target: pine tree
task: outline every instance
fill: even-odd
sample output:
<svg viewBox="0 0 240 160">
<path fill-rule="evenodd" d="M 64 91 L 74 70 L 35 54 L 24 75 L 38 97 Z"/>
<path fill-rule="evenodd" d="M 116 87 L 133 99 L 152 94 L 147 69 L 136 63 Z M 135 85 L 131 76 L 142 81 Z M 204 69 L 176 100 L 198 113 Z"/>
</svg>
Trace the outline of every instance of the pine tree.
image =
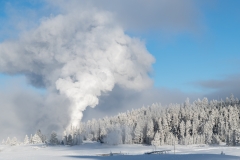
<svg viewBox="0 0 240 160">
<path fill-rule="evenodd" d="M 220 140 L 218 135 L 216 134 L 212 136 L 212 143 L 215 144 L 220 144 L 221 140 Z"/>
<path fill-rule="evenodd" d="M 190 135 L 191 124 L 190 120 L 187 120 L 185 127 L 185 136 L 186 134 L 185 139 L 185 143 L 186 145 L 190 145 L 193 144 L 193 141 L 191 136 Z"/>
<path fill-rule="evenodd" d="M 153 138 L 154 132 L 154 128 L 153 121 L 150 119 L 149 123 L 147 125 L 147 144 L 151 144 L 151 142 Z"/>
<path fill-rule="evenodd" d="M 103 139 L 106 137 L 107 133 L 105 126 L 103 126 L 100 130 L 100 141 L 103 142 Z"/>
<path fill-rule="evenodd" d="M 5 145 L 6 144 L 4 138 L 2 141 L 2 145 Z"/>
<path fill-rule="evenodd" d="M 29 137 L 26 135 L 23 143 L 25 144 L 25 145 L 30 143 Z"/>
<path fill-rule="evenodd" d="M 17 138 L 15 137 L 13 137 L 10 143 L 11 146 L 17 145 L 18 143 Z"/>
<path fill-rule="evenodd" d="M 73 138 L 71 134 L 69 134 L 67 138 L 67 145 L 73 145 Z"/>
<path fill-rule="evenodd" d="M 67 134 L 66 129 L 63 133 L 63 136 L 62 141 L 64 145 L 67 145 Z"/>
<path fill-rule="evenodd" d="M 42 143 L 42 141 L 40 137 L 36 134 L 32 137 L 31 141 L 33 144 L 37 144 Z"/>
<path fill-rule="evenodd" d="M 49 144 L 52 145 L 58 145 L 59 143 L 59 142 L 57 138 L 57 133 L 53 131 L 50 136 Z"/>
<path fill-rule="evenodd" d="M 160 135 L 158 131 L 157 131 L 154 136 L 154 138 L 151 142 L 152 145 L 155 146 L 160 146 Z"/>
<path fill-rule="evenodd" d="M 32 133 L 30 136 L 29 143 L 32 144 L 33 144 L 33 138 Z"/>
<path fill-rule="evenodd" d="M 46 140 L 46 136 L 45 136 L 42 134 L 40 128 L 36 133 L 41 139 L 41 140 L 43 144 Z"/>
<path fill-rule="evenodd" d="M 180 126 L 180 138 L 181 142 L 180 140 L 181 144 L 184 144 L 185 136 L 185 122 L 183 121 L 181 121 Z"/>
<path fill-rule="evenodd" d="M 5 144 L 8 145 L 12 144 L 11 143 L 11 139 L 8 137 Z"/>
<path fill-rule="evenodd" d="M 137 123 L 134 131 L 134 143 L 138 144 L 141 143 L 142 143 L 142 140 L 143 136 L 142 138 L 143 133 L 142 135 L 142 130 L 139 124 L 140 123 Z"/>
<path fill-rule="evenodd" d="M 124 135 L 124 143 L 127 144 L 132 144 L 132 127 L 128 126 L 125 126 Z"/>
<path fill-rule="evenodd" d="M 212 142 L 212 137 L 213 133 L 212 130 L 212 126 L 211 122 L 207 122 L 204 126 L 205 141 L 206 144 L 211 144 Z"/>
<path fill-rule="evenodd" d="M 82 137 L 81 134 L 78 133 L 76 136 L 76 145 L 79 145 L 83 143 Z"/>
</svg>

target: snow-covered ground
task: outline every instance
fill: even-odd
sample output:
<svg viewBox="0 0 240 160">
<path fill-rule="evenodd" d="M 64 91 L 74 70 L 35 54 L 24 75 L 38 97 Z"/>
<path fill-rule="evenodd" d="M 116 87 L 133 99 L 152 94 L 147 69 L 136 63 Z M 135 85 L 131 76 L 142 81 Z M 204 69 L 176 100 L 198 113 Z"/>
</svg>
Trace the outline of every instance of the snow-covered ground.
<svg viewBox="0 0 240 160">
<path fill-rule="evenodd" d="M 117 159 L 132 160 L 136 159 L 139 160 L 146 160 L 144 159 L 152 160 L 159 159 L 172 160 L 176 159 L 179 160 L 192 159 L 196 160 L 205 159 L 212 160 L 216 159 L 217 160 L 236 160 L 240 160 L 240 147 L 217 146 L 199 145 L 194 145 L 186 146 L 176 145 L 176 150 L 174 155 L 174 146 L 165 146 L 157 147 L 156 150 L 171 150 L 168 154 L 160 155 L 144 155 L 145 152 L 153 151 L 155 149 L 153 146 L 137 145 L 122 145 L 114 146 L 102 144 L 95 142 L 86 142 L 82 145 L 78 146 L 56 146 L 34 145 L 6 146 L 0 145 L 0 159 L 7 160 L 13 159 L 20 160 L 41 160 L 45 159 L 54 160 L 63 160 L 76 159 L 93 160 L 110 159 L 119 160 Z M 101 156 L 103 155 L 111 153 L 115 154 L 112 156 Z M 119 152 L 122 155 L 114 155 Z M 221 155 L 221 152 L 225 153 L 225 155 Z"/>
</svg>

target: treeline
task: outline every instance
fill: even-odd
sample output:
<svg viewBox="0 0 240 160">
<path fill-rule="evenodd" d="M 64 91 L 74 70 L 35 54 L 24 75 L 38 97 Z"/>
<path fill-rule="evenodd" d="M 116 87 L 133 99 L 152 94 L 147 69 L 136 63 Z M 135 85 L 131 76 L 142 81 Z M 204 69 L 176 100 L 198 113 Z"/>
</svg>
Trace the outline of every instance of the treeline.
<svg viewBox="0 0 240 160">
<path fill-rule="evenodd" d="M 240 101 L 232 95 L 224 101 L 211 100 L 210 103 L 206 97 L 201 100 L 197 100 L 192 103 L 187 99 L 184 104 L 171 104 L 167 107 L 164 107 L 159 104 L 152 104 L 151 106 L 125 112 L 127 113 L 121 113 L 116 116 L 111 117 L 107 117 L 97 120 L 94 119 L 85 123 L 81 123 L 79 127 L 75 128 L 72 128 L 65 132 L 63 140 L 67 143 L 70 136 L 70 142 L 74 136 L 77 142 L 79 138 L 84 140 L 97 141 L 104 143 L 117 145 L 118 144 L 148 144 L 157 146 L 162 145 L 183 144 L 181 145 L 198 144 L 216 144 L 225 143 L 228 145 L 238 145 L 240 142 L 240 117 L 239 119 Z"/>
<path fill-rule="evenodd" d="M 227 97 L 225 101 L 221 100 L 213 100 L 209 102 L 207 98 L 199 99 L 190 104 L 189 99 L 188 99 L 182 104 L 171 104 L 166 107 L 161 106 L 161 104 L 152 104 L 151 106 L 121 113 L 116 116 L 103 118 L 98 120 L 94 119 L 89 121 L 80 123 L 79 127 L 72 127 L 64 131 L 63 137 L 58 138 L 56 132 L 53 132 L 48 139 L 42 134 L 40 130 L 33 136 L 26 136 L 23 142 L 18 142 L 16 138 L 7 138 L 7 140 L 2 142 L 4 144 L 11 145 L 44 143 L 52 145 L 80 145 L 84 140 L 93 141 L 98 141 L 102 143 L 115 145 L 120 144 L 146 144 L 158 146 L 163 145 L 168 145 L 179 144 L 183 145 L 198 144 L 219 144 L 224 143 L 233 146 L 240 144 L 240 101 L 231 94 L 230 98 Z"/>
<path fill-rule="evenodd" d="M 19 141 L 16 137 L 10 138 L 9 136 L 6 140 L 6 142 L 3 138 L 2 143 L 4 145 L 8 145 L 12 146 L 19 145 L 36 144 L 45 144 L 56 145 L 61 144 L 61 141 L 58 140 L 56 132 L 53 131 L 50 136 L 48 140 L 47 139 L 45 135 L 41 133 L 41 130 L 39 130 L 33 135 L 31 134 L 30 136 L 26 135 L 23 141 Z"/>
</svg>

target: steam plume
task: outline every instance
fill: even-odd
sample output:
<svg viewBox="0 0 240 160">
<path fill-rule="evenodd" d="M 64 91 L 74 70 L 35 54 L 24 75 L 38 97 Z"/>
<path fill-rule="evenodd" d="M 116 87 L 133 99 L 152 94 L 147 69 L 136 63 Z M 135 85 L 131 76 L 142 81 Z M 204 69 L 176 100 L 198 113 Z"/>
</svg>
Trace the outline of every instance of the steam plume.
<svg viewBox="0 0 240 160">
<path fill-rule="evenodd" d="M 124 30 L 114 21 L 112 16 L 108 12 L 90 11 L 73 12 L 43 19 L 38 27 L 21 35 L 18 40 L 6 41 L 0 44 L 0 72 L 10 74 L 25 74 L 31 84 L 37 87 L 43 87 L 47 89 L 49 93 L 59 92 L 59 93 L 67 96 L 71 102 L 71 120 L 68 124 L 77 125 L 82 117 L 82 113 L 88 106 L 95 107 L 98 103 L 98 98 L 102 93 L 111 91 L 116 84 L 130 89 L 139 90 L 149 87 L 152 83 L 148 75 L 151 70 L 151 66 L 154 61 L 154 59 L 145 48 L 145 44 L 139 39 L 130 37 L 124 33 Z"/>
</svg>

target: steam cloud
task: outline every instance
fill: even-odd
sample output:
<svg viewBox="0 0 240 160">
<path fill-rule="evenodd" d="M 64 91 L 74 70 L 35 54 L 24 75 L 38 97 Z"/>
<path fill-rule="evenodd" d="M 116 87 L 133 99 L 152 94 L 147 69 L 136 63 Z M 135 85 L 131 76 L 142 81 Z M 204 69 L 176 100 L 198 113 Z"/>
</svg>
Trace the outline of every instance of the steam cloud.
<svg viewBox="0 0 240 160">
<path fill-rule="evenodd" d="M 151 86 L 152 82 L 148 74 L 151 70 L 154 59 L 146 49 L 145 44 L 139 39 L 130 37 L 124 33 L 124 31 L 114 20 L 110 13 L 93 10 L 89 11 L 73 11 L 69 13 L 58 15 L 43 19 L 38 27 L 21 35 L 18 40 L 6 41 L 0 44 L 0 72 L 10 74 L 24 74 L 33 86 L 46 88 L 50 94 L 54 94 L 58 92 L 63 95 L 66 95 L 71 102 L 70 106 L 71 112 L 71 119 L 68 125 L 77 125 L 83 116 L 82 113 L 88 106 L 95 107 L 99 102 L 98 98 L 102 93 L 111 91 L 116 84 L 124 88 L 136 90 L 140 90 Z"/>
</svg>

